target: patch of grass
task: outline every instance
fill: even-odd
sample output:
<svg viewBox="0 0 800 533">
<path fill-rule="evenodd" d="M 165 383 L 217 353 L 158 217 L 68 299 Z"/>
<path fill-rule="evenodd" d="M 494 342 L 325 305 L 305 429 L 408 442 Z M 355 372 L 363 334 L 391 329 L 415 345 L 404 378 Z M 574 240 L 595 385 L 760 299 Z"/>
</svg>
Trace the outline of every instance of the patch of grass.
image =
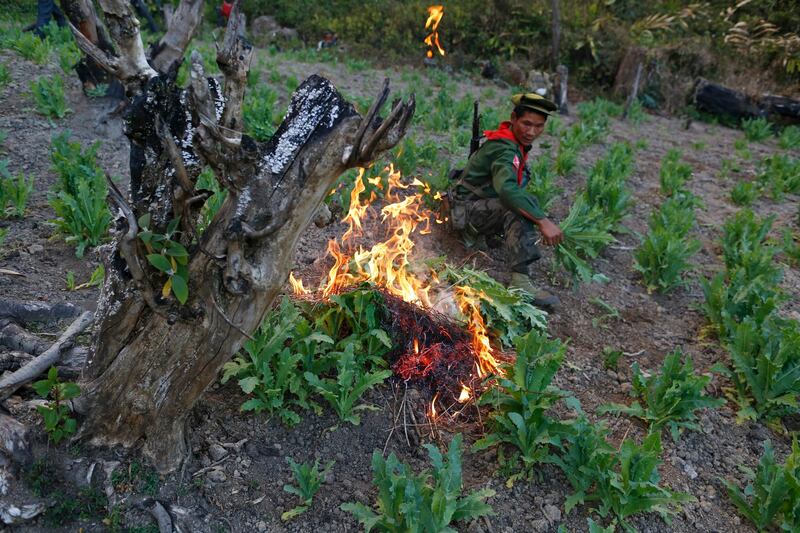
<svg viewBox="0 0 800 533">
<path fill-rule="evenodd" d="M 29 86 L 38 112 L 46 117 L 62 119 L 72 110 L 67 105 L 64 90 L 64 82 L 60 75 L 55 75 L 51 78 L 37 77 L 35 81 L 31 81 Z"/>
<path fill-rule="evenodd" d="M 8 68 L 4 63 L 0 63 L 0 89 L 4 88 L 11 80 L 10 72 Z"/>
<path fill-rule="evenodd" d="M 274 114 L 278 96 L 277 92 L 266 85 L 259 85 L 258 87 L 246 93 L 243 105 L 243 117 L 246 133 L 255 139 L 262 142 L 271 138 L 281 120 L 280 114 Z"/>
<path fill-rule="evenodd" d="M 772 125 L 764 118 L 760 117 L 753 119 L 746 119 L 742 121 L 741 126 L 748 141 L 755 142 L 760 142 L 773 136 L 773 130 Z"/>
<path fill-rule="evenodd" d="M 160 477 L 156 470 L 144 464 L 138 460 L 133 460 L 127 468 L 119 467 L 112 472 L 111 481 L 116 491 L 122 493 L 139 493 L 147 496 L 154 497 L 158 495 L 160 482 Z"/>
<path fill-rule="evenodd" d="M 10 42 L 10 48 L 18 52 L 21 56 L 38 64 L 43 65 L 48 61 L 52 48 L 50 41 L 41 39 L 32 32 L 20 32 L 17 37 Z"/>
<path fill-rule="evenodd" d="M 9 216 L 20 218 L 24 216 L 29 197 L 33 189 L 33 177 L 27 178 L 21 173 L 14 177 L 9 176 L 4 165 L 0 165 L 0 219 Z"/>
</svg>

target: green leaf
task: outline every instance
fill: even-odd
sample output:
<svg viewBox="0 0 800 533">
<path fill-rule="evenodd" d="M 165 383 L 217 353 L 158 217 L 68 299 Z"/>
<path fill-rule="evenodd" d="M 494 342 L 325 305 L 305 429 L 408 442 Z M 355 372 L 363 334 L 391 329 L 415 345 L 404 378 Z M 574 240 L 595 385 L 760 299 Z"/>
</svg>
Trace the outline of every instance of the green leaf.
<svg viewBox="0 0 800 533">
<path fill-rule="evenodd" d="M 172 267 L 168 259 L 164 256 L 160 254 L 149 254 L 146 256 L 150 264 L 160 271 L 168 274 L 172 274 Z"/>
<path fill-rule="evenodd" d="M 181 304 L 185 304 L 188 298 L 188 286 L 186 280 L 181 276 L 176 274 L 171 277 L 172 281 L 172 291 L 173 293 Z"/>
</svg>

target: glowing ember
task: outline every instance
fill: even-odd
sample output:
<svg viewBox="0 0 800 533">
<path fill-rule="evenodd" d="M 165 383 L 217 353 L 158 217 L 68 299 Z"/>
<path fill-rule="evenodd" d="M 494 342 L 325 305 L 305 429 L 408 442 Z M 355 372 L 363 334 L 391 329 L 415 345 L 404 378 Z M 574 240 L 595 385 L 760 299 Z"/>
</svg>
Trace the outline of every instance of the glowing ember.
<svg viewBox="0 0 800 533">
<path fill-rule="evenodd" d="M 308 294 L 312 292 L 305 288 L 301 279 L 296 279 L 293 274 L 293 272 L 290 272 L 289 279 L 293 292 L 297 296 Z"/>
<path fill-rule="evenodd" d="M 427 7 L 428 16 L 429 15 L 425 25 L 425 30 L 429 29 L 431 32 L 424 40 L 424 42 L 428 47 L 426 54 L 428 58 L 433 58 L 433 48 L 435 46 L 440 55 L 444 56 L 446 51 L 440 46 L 437 28 L 443 16 L 444 8 L 441 4 Z"/>
<path fill-rule="evenodd" d="M 467 317 L 469 330 L 472 336 L 472 346 L 477 357 L 476 368 L 479 376 L 483 377 L 491 373 L 499 374 L 499 364 L 493 354 L 484 320 L 480 312 L 480 293 L 469 286 L 458 286 L 456 290 L 456 298 L 460 311 Z"/>
</svg>

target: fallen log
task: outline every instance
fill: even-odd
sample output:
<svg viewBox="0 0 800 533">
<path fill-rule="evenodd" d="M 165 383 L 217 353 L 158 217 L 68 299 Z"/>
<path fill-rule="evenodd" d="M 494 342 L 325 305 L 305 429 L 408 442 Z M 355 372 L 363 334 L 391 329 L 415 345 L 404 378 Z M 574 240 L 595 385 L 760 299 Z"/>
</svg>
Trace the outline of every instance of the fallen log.
<svg viewBox="0 0 800 533">
<path fill-rule="evenodd" d="M 86 363 L 90 351 L 88 347 L 82 346 L 74 346 L 63 353 L 60 359 L 54 366 L 57 368 L 59 377 L 63 379 L 72 380 L 77 379 Z M 6 372 L 13 372 L 29 363 L 35 358 L 34 354 L 21 351 L 9 351 L 11 352 L 0 353 L 0 375 Z"/>
<path fill-rule="evenodd" d="M 29 302 L 0 299 L 0 319 L 4 319 L 8 318 L 18 322 L 26 323 L 31 322 L 52 322 L 67 318 L 71 318 L 80 314 L 81 309 L 73 304 L 66 302 L 62 302 L 51 305 L 40 302 Z"/>
<path fill-rule="evenodd" d="M 781 96 L 769 95 L 752 96 L 736 90 L 713 83 L 700 77 L 696 82 L 693 94 L 693 103 L 698 110 L 715 115 L 728 118 L 738 122 L 742 120 L 763 117 L 774 123 L 782 125 L 800 124 L 800 101 Z"/>
<path fill-rule="evenodd" d="M 0 401 L 5 400 L 20 387 L 36 379 L 61 358 L 63 352 L 73 344 L 75 337 L 85 330 L 93 321 L 94 317 L 91 312 L 87 311 L 79 316 L 62 335 L 49 349 L 15 372 L 0 379 Z"/>
</svg>

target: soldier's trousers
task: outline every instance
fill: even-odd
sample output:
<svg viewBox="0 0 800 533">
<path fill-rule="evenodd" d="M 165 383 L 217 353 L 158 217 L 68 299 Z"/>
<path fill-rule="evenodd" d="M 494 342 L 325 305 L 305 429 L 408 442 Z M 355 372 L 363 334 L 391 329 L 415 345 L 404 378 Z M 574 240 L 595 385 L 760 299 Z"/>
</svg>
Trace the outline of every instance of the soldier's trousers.
<svg viewBox="0 0 800 533">
<path fill-rule="evenodd" d="M 533 222 L 505 208 L 497 198 L 468 200 L 454 199 L 463 210 L 467 230 L 471 229 L 484 236 L 503 235 L 503 245 L 510 271 L 529 274 L 529 266 L 542 256 L 536 244 L 538 237 L 538 230 Z"/>
</svg>

